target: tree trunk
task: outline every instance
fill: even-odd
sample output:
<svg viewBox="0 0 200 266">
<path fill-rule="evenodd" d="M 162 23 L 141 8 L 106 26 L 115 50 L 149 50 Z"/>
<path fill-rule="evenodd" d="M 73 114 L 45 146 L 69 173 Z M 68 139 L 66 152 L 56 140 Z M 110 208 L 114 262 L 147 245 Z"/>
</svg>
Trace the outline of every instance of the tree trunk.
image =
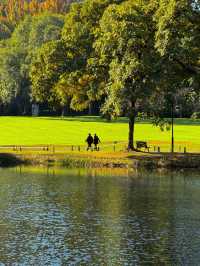
<svg viewBox="0 0 200 266">
<path fill-rule="evenodd" d="M 0 106 L 0 115 L 3 115 L 4 113 L 4 105 L 2 103 Z"/>
<path fill-rule="evenodd" d="M 62 105 L 62 110 L 61 115 L 63 118 L 66 114 L 66 110 L 67 112 L 66 108 L 67 110 L 66 105 L 64 105 L 63 107 Z"/>
<path fill-rule="evenodd" d="M 131 115 L 130 117 L 129 115 L 129 130 L 128 145 L 128 150 L 133 150 L 131 151 L 135 150 L 134 147 L 134 133 L 135 119 L 135 115 Z"/>
<path fill-rule="evenodd" d="M 90 115 L 90 117 L 93 113 L 93 106 L 91 102 L 90 101 L 88 108 L 88 115 Z"/>
</svg>

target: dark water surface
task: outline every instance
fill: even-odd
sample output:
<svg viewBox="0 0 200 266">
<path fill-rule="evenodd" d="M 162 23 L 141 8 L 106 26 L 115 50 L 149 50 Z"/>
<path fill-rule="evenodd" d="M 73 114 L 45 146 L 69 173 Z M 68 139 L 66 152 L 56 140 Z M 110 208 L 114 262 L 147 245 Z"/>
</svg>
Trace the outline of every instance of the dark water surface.
<svg viewBox="0 0 200 266">
<path fill-rule="evenodd" d="M 163 174 L 147 172 L 135 173 L 129 173 L 125 170 L 92 171 L 80 170 L 30 168 L 0 169 L 0 265 L 114 265 L 200 265 L 200 174 L 184 173 L 173 173 Z"/>
</svg>

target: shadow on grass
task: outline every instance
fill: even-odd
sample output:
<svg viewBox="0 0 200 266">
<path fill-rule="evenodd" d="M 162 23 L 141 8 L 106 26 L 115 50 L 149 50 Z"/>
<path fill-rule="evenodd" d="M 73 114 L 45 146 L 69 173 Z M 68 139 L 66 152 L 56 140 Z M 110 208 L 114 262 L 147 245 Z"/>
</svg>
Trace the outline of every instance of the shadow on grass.
<svg viewBox="0 0 200 266">
<path fill-rule="evenodd" d="M 44 117 L 40 116 L 42 117 L 35 117 L 38 119 L 49 120 L 58 121 L 62 121 L 67 122 L 65 121 L 76 122 L 85 122 L 108 123 L 113 123 L 111 124 L 119 123 L 123 123 L 127 124 L 128 122 L 128 118 L 126 117 L 120 117 L 109 121 L 99 116 L 74 116 L 58 117 L 54 116 Z M 200 119 L 195 120 L 191 119 L 183 118 L 175 118 L 174 123 L 175 121 L 175 125 L 198 126 L 200 126 Z M 152 124 L 152 121 L 149 119 L 136 119 L 136 123 L 141 124 Z M 171 120 L 171 118 L 167 118 L 165 119 L 169 119 L 170 122 Z"/>
<path fill-rule="evenodd" d="M 192 119 L 178 118 L 180 119 L 175 119 L 175 124 L 179 125 L 183 125 L 194 126 L 192 125 L 196 126 L 200 126 L 200 119 L 195 119 L 197 120 Z"/>
<path fill-rule="evenodd" d="M 106 119 L 99 116 L 67 116 L 65 117 L 36 117 L 39 119 L 47 120 L 51 120 L 56 121 L 54 120 L 60 121 L 64 121 L 64 122 L 68 121 L 73 122 L 93 122 L 98 123 L 117 124 L 128 124 L 128 118 L 126 117 L 119 117 L 115 119 L 109 120 Z M 137 119 L 136 122 L 142 124 L 148 124 L 152 122 L 149 120 L 141 120 Z"/>
<path fill-rule="evenodd" d="M 36 117 L 39 119 L 47 120 L 51 120 L 56 121 L 54 120 L 60 121 L 64 121 L 64 122 L 68 121 L 75 122 L 85 122 L 108 123 L 128 123 L 128 119 L 124 117 L 115 119 L 110 121 L 107 120 L 98 116 L 76 116 L 71 116 L 67 117 L 68 116 L 64 117 Z"/>
</svg>

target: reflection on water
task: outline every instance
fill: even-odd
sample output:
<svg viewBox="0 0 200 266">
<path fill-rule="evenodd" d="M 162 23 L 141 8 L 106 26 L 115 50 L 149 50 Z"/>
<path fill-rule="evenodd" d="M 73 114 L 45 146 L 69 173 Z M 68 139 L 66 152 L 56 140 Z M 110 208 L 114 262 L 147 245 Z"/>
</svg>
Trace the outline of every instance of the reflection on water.
<svg viewBox="0 0 200 266">
<path fill-rule="evenodd" d="M 143 264 L 150 265 L 199 265 L 200 257 L 200 175 L 187 173 L 183 174 L 134 173 L 127 170 L 106 170 L 96 171 L 57 169 L 20 169 L 0 169 L 0 265 L 139 265 Z"/>
</svg>

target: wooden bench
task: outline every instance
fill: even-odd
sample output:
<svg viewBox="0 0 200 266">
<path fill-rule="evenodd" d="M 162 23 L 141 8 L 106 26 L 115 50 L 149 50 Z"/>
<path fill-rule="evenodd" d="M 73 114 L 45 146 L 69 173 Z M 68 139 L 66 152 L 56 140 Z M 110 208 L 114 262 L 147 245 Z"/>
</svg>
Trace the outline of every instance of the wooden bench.
<svg viewBox="0 0 200 266">
<path fill-rule="evenodd" d="M 147 142 L 143 141 L 136 141 L 136 148 L 139 149 L 143 148 L 148 150 L 149 153 L 149 148 L 150 148 L 147 144 Z"/>
</svg>

